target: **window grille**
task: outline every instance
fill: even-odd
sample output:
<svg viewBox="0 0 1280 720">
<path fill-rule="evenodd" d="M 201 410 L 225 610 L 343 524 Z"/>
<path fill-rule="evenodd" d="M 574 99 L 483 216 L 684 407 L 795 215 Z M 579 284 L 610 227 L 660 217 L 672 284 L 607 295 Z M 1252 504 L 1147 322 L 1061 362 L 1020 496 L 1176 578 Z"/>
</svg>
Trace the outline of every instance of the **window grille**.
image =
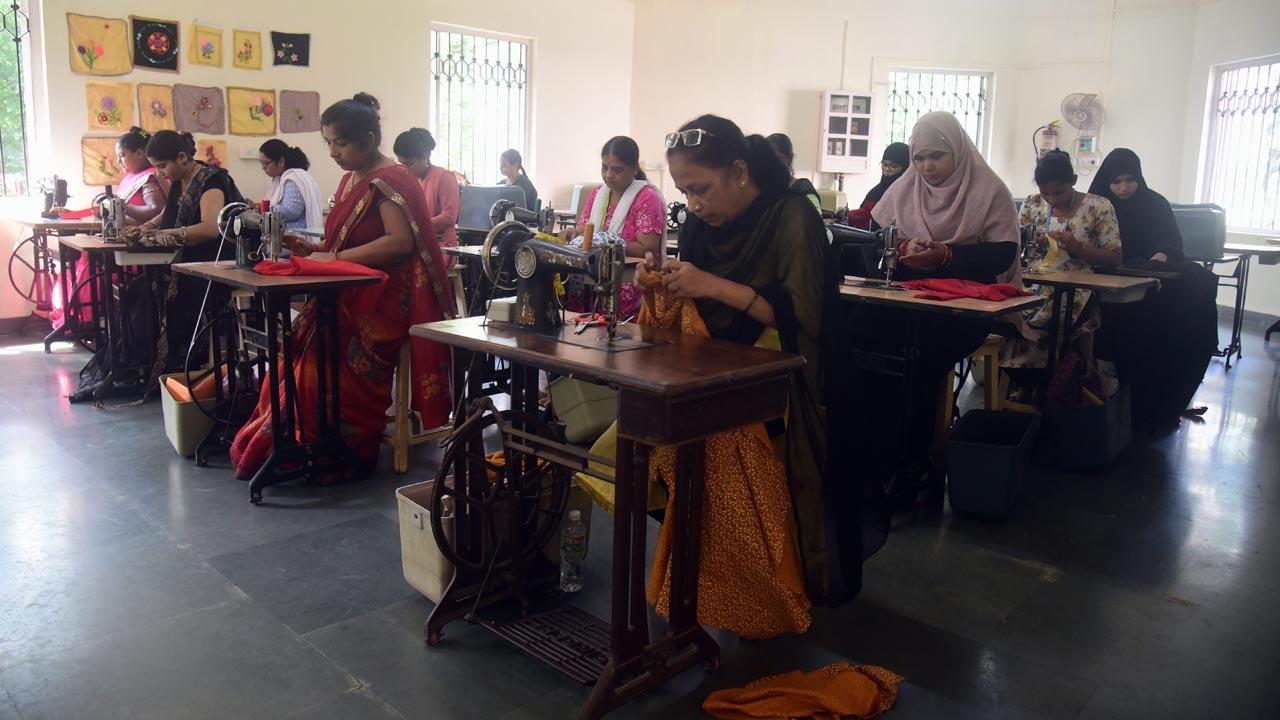
<svg viewBox="0 0 1280 720">
<path fill-rule="evenodd" d="M 527 156 L 529 128 L 529 41 L 480 34 L 476 32 L 440 28 L 432 30 L 432 51 L 431 68 L 434 133 L 438 144 L 432 162 L 461 173 L 473 184 L 493 185 L 499 177 L 499 155 L 511 147 Z"/>
<path fill-rule="evenodd" d="M 1270 233 L 1280 230 L 1280 85 L 1280 55 L 1264 59 L 1231 64 L 1214 69 L 1214 91 L 1210 101 L 1208 142 L 1201 188 L 1203 201 L 1217 204 L 1225 208 L 1228 227 L 1235 230 Z"/>
<path fill-rule="evenodd" d="M 28 51 L 29 23 L 27 14 L 20 2 L 11 2 L 6 10 L 0 5 L 0 74 L 0 196 L 27 195 L 29 185 L 28 166 L 27 135 L 30 85 Z"/>
<path fill-rule="evenodd" d="M 988 152 L 986 120 L 990 97 L 990 74 L 979 72 L 905 69 L 889 71 L 889 93 L 887 107 L 886 144 L 894 142 L 909 142 L 912 128 L 921 115 L 935 111 L 946 111 L 955 115 L 981 152 Z"/>
</svg>

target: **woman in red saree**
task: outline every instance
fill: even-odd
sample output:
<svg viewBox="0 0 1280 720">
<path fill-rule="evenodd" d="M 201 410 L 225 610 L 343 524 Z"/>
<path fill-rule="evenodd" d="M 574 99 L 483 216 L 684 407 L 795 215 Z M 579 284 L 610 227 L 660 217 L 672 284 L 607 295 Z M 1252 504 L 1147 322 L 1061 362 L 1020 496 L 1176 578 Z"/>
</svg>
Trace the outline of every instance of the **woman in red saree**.
<svg viewBox="0 0 1280 720">
<path fill-rule="evenodd" d="M 411 342 L 413 403 L 429 428 L 444 424 L 450 409 L 450 355 L 446 346 L 408 337 L 410 325 L 452 317 L 443 262 L 421 190 L 414 175 L 378 150 L 381 134 L 375 99 L 362 93 L 329 107 L 321 117 L 322 132 L 331 156 L 347 173 L 340 182 L 334 207 L 326 221 L 324 240 L 317 245 L 291 236 L 293 252 L 313 260 L 354 262 L 386 272 L 388 279 L 371 311 L 357 307 L 358 290 L 343 291 L 338 308 L 338 339 L 340 354 L 341 431 L 345 441 L 371 471 L 376 465 L 399 350 L 404 342 Z M 314 354 L 308 350 L 315 327 L 314 303 L 309 303 L 298 321 L 293 335 L 300 441 L 314 441 L 320 390 Z M 272 447 L 269 394 L 274 389 L 265 384 L 254 414 L 237 434 L 230 452 L 237 478 L 249 480 L 267 458 Z"/>
</svg>

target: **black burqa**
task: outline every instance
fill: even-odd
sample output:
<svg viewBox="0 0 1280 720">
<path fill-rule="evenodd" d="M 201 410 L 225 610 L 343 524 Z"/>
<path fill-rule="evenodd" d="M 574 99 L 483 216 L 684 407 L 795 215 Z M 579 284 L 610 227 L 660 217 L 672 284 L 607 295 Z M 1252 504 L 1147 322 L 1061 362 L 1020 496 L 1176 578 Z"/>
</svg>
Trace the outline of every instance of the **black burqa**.
<svg viewBox="0 0 1280 720">
<path fill-rule="evenodd" d="M 1150 431 L 1171 424 L 1191 402 L 1217 346 L 1217 277 L 1205 268 L 1184 258 L 1181 237 L 1169 202 L 1147 186 L 1137 154 L 1126 148 L 1118 148 L 1107 155 L 1088 191 L 1111 201 L 1116 211 L 1125 265 L 1176 271 L 1180 277 L 1164 281 L 1141 302 L 1121 305 L 1104 304 L 1099 353 L 1114 360 L 1122 380 L 1132 386 L 1133 420 L 1136 429 Z M 1139 189 L 1128 199 L 1120 199 L 1111 191 L 1111 183 L 1120 175 L 1131 175 Z M 1169 260 L 1163 262 L 1151 260 L 1158 253 L 1164 253 Z"/>
<path fill-rule="evenodd" d="M 903 176 L 910 165 L 910 148 L 906 143 L 897 142 L 887 145 L 882 155 L 882 162 L 887 161 L 895 163 L 903 168 L 897 175 L 883 175 L 877 185 L 870 189 L 864 198 L 862 207 L 866 208 L 868 203 L 874 204 L 879 201 L 887 190 L 895 181 Z"/>
</svg>

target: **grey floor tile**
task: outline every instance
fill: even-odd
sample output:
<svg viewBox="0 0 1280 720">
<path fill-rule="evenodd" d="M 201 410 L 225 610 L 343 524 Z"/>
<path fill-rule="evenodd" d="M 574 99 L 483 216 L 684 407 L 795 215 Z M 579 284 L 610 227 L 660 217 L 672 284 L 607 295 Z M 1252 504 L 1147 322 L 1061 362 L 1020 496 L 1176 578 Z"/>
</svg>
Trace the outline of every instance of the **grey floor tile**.
<svg viewBox="0 0 1280 720">
<path fill-rule="evenodd" d="M 304 533 L 212 559 L 210 563 L 247 594 L 295 631 L 301 634 L 381 608 L 418 594 L 403 580 L 397 524 L 380 513 L 369 513 L 357 519 Z"/>
<path fill-rule="evenodd" d="M 534 699 L 571 681 L 518 651 L 512 645 L 483 628 L 459 621 L 447 626 L 442 646 L 427 648 L 422 639 L 422 627 L 432 607 L 425 599 L 416 598 L 306 634 L 305 638 L 336 663 L 368 685 L 369 689 L 408 718 L 430 713 L 437 717 L 454 719 L 493 718 L 527 704 Z"/>
<path fill-rule="evenodd" d="M 407 717 L 425 717 L 427 713 L 406 716 L 398 712 L 366 688 L 360 688 L 288 716 L 287 720 L 402 720 Z"/>
<path fill-rule="evenodd" d="M 25 720 L 170 720 L 277 719 L 339 697 L 358 687 L 358 683 L 250 600 L 238 598 L 129 632 L 120 632 L 98 642 L 0 671 L 0 684 L 8 688 Z"/>
<path fill-rule="evenodd" d="M 176 548 L 168 537 L 152 531 L 105 543 L 98 548 L 62 553 L 43 547 L 30 558 L 12 553 L 0 561 L 0 651 L 0 667 L 6 667 L 53 652 L 94 641 L 109 634 L 142 627 L 240 596 L 226 579 L 194 555 Z"/>
</svg>

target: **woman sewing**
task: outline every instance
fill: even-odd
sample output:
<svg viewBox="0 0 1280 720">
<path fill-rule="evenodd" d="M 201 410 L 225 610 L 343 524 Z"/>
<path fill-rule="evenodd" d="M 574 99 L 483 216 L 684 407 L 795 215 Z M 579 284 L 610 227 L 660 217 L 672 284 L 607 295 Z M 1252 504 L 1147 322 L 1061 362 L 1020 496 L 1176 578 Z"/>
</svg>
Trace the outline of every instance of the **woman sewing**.
<svg viewBox="0 0 1280 720">
<path fill-rule="evenodd" d="M 346 172 L 339 184 L 335 205 L 327 219 L 323 243 L 288 235 L 293 252 L 313 262 L 347 262 L 381 270 L 389 277 L 372 307 L 357 306 L 358 292 L 343 292 L 338 303 L 338 346 L 344 348 L 338 368 L 341 398 L 341 423 L 344 440 L 364 464 L 355 474 L 370 472 L 376 465 L 386 409 L 391 403 L 392 379 L 402 344 L 411 343 L 413 407 L 431 428 L 443 424 L 450 410 L 450 356 L 446 346 L 408 337 L 410 325 L 440 320 L 452 315 L 443 259 L 431 227 L 431 218 L 415 174 L 380 152 L 381 130 L 376 99 L 362 93 L 328 107 L 321 116 L 322 136 L 335 163 Z M 295 354 L 294 379 L 303 422 L 299 431 L 304 441 L 314 441 L 316 429 L 306 419 L 317 417 L 317 402 L 324 391 L 318 377 L 313 342 L 316 322 L 314 300 L 305 307 L 294 332 Z M 264 384 L 256 412 L 237 434 L 230 451 L 238 479 L 250 479 L 271 452 L 270 394 L 279 390 Z M 323 482 L 342 480 L 342 476 L 317 478 Z"/>
<path fill-rule="evenodd" d="M 795 155 L 792 141 L 785 133 L 773 133 L 766 138 L 781 162 L 786 166 L 790 179 L 789 188 L 805 196 L 814 206 L 821 215 L 821 201 L 816 189 L 810 180 L 803 178 L 795 178 L 794 163 Z"/>
<path fill-rule="evenodd" d="M 896 142 L 888 145 L 883 152 L 880 167 L 882 174 L 879 182 L 869 190 L 860 206 L 849 211 L 846 224 L 852 227 L 869 228 L 872 222 L 872 211 L 892 184 L 903 176 L 910 162 L 910 148 L 906 143 Z"/>
<path fill-rule="evenodd" d="M 791 378 L 787 417 L 770 431 L 791 483 L 799 543 L 809 597 L 818 603 L 837 603 L 857 592 L 861 566 L 856 513 L 830 516 L 826 511 L 839 490 L 824 487 L 827 458 L 827 431 L 819 380 L 830 371 L 826 359 L 837 301 L 837 280 L 826 257 L 828 249 L 821 221 L 803 194 L 789 190 L 790 176 L 766 139 L 756 134 L 747 138 L 733 121 L 706 114 L 684 124 L 666 139 L 668 167 L 677 188 L 684 194 L 691 215 L 680 231 L 678 259 L 662 264 L 664 288 L 679 297 L 691 297 L 713 338 L 777 349 L 803 356 L 807 364 Z M 648 255 L 641 268 L 654 269 L 656 255 Z"/>
<path fill-rule="evenodd" d="M 223 249 L 216 217 L 225 205 L 244 200 L 234 181 L 226 170 L 197 160 L 195 143 L 192 134 L 163 130 L 151 135 L 145 153 L 160 175 L 168 181 L 169 188 L 163 212 L 153 219 L 126 231 L 126 238 L 142 246 L 177 249 L 176 262 L 206 261 L 235 256 L 231 247 Z M 198 318 L 206 283 L 186 274 L 173 277 L 167 304 L 166 320 L 161 327 L 161 344 L 167 349 L 169 369 L 178 369 L 185 365 L 186 355 Z"/>
<path fill-rule="evenodd" d="M 113 193 L 125 202 L 125 225 L 138 225 L 152 220 L 164 209 L 166 200 L 166 186 L 147 157 L 146 150 L 150 136 L 140 128 L 134 127 L 118 139 L 116 146 L 118 160 L 126 173 Z"/>
<path fill-rule="evenodd" d="M 1051 151 L 1037 162 L 1033 178 L 1040 192 L 1026 197 L 1021 207 L 1019 223 L 1034 226 L 1037 241 L 1047 247 L 1046 256 L 1037 269 L 1044 271 L 1062 271 L 1092 273 L 1095 267 L 1116 267 L 1122 262 L 1121 240 L 1114 210 L 1109 200 L 1094 194 L 1078 192 L 1073 188 L 1078 179 L 1069 156 L 1063 151 Z M 1046 367 L 1052 308 L 1047 305 L 1029 313 L 1028 324 L 1035 332 L 1036 340 L 1016 339 L 1008 357 L 1001 365 L 1007 368 L 1041 369 Z M 1085 289 L 1074 289 L 1072 318 L 1061 318 L 1060 336 L 1070 337 L 1087 363 L 1093 362 L 1091 336 L 1100 326 L 1101 314 L 1091 292 Z M 1022 385 L 1039 385 L 1042 378 L 1028 378 L 1023 376 Z M 1054 295 L 1054 288 L 1042 287 L 1041 293 L 1050 297 Z"/>
<path fill-rule="evenodd" d="M 529 210 L 537 212 L 540 208 L 537 191 L 527 174 L 523 165 L 523 160 L 520 152 L 514 149 L 509 149 L 500 154 L 500 164 L 499 168 L 504 180 L 504 184 L 521 188 L 525 195 L 524 207 Z"/>
<path fill-rule="evenodd" d="M 428 226 L 434 235 L 439 247 L 456 247 L 458 243 L 456 228 L 461 206 L 461 196 L 457 177 L 449 169 L 432 164 L 431 156 L 436 146 L 436 142 L 430 132 L 422 128 L 413 128 L 398 135 L 392 148 L 397 160 L 412 172 L 420 184 L 419 193 L 424 199 L 429 218 Z M 455 257 L 448 255 L 445 259 L 448 267 L 457 262 Z"/>
<path fill-rule="evenodd" d="M 1188 409 L 1217 347 L 1217 280 L 1213 273 L 1185 258 L 1179 230 L 1167 199 L 1146 185 L 1138 156 L 1130 149 L 1120 147 L 1107 154 L 1090 187 L 1090 192 L 1107 199 L 1114 205 L 1126 265 L 1178 272 L 1178 277 L 1165 279 L 1139 303 L 1104 306 L 1104 335 L 1122 380 L 1132 386 L 1134 427 L 1148 432 L 1177 426 L 1182 414 L 1201 415 L 1206 408 Z"/>
<path fill-rule="evenodd" d="M 305 153 L 298 147 L 291 147 L 281 140 L 272 138 L 259 147 L 259 161 L 264 173 L 271 179 L 271 189 L 268 199 L 271 208 L 281 211 L 287 231 L 322 227 L 324 222 L 322 196 L 318 183 L 309 173 L 310 162 Z"/>
<path fill-rule="evenodd" d="M 827 375 L 835 398 L 829 404 L 832 432 L 858 441 L 860 451 L 833 456 L 836 477 L 855 478 L 856 492 L 865 493 L 879 512 L 875 518 L 877 535 L 888 533 L 888 509 L 894 504 L 941 503 L 941 485 L 921 486 L 919 482 L 934 435 L 933 431 L 942 380 L 955 363 L 979 347 L 991 329 L 989 323 L 930 314 L 907 315 L 912 311 L 860 303 L 854 305 L 847 319 L 848 349 L 906 358 L 909 344 L 917 354 L 911 377 L 900 377 L 858 365 L 852 353 L 841 362 L 842 372 Z M 872 210 L 872 219 L 882 227 L 898 226 L 900 265 L 896 278 L 957 278 L 985 283 L 1018 282 L 1017 245 L 1018 233 L 1010 191 L 983 159 L 955 117 L 946 111 L 921 115 L 910 133 L 911 164 Z M 919 333 L 908 332 L 914 323 L 920 323 Z"/>
</svg>

